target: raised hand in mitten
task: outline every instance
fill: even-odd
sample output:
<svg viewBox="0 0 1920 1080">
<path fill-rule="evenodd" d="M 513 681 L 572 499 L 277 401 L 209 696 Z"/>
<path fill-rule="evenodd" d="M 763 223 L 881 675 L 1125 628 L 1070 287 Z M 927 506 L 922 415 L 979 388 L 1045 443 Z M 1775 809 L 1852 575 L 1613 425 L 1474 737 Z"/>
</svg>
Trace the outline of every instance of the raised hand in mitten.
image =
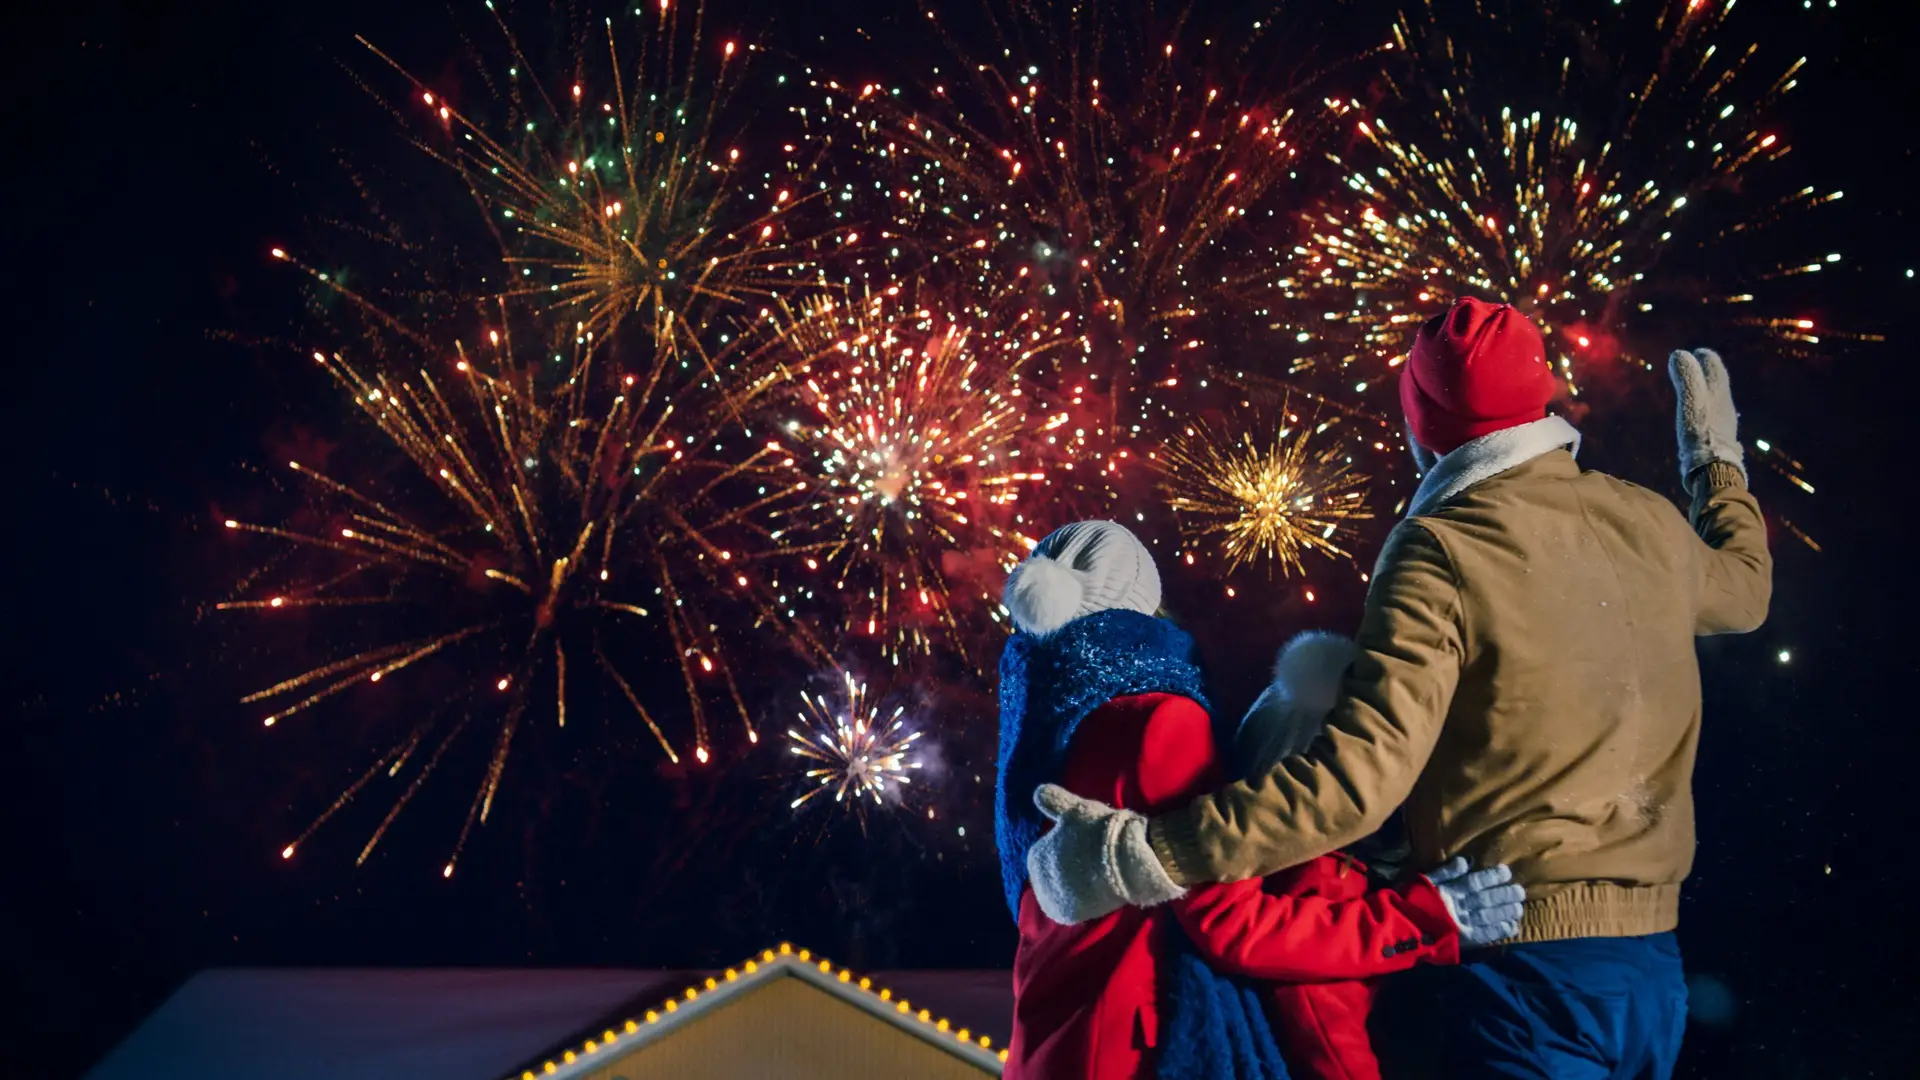
<svg viewBox="0 0 1920 1080">
<path fill-rule="evenodd" d="M 1035 805 L 1055 824 L 1028 849 L 1028 877 L 1042 911 L 1056 923 L 1071 925 L 1095 919 L 1128 906 L 1151 906 L 1178 898 L 1186 892 L 1162 868 L 1147 839 L 1147 819 L 1137 813 L 1078 796 L 1057 785 L 1047 784 L 1035 791 Z"/>
<path fill-rule="evenodd" d="M 1737 415 L 1724 362 L 1713 350 L 1674 350 L 1669 359 L 1669 373 L 1678 397 L 1676 424 L 1680 469 L 1684 483 L 1691 487 L 1695 473 L 1716 461 L 1737 467 L 1745 477 L 1743 453 L 1737 434 Z"/>
<path fill-rule="evenodd" d="M 1439 892 L 1450 915 L 1458 928 L 1463 948 L 1488 945 L 1518 935 L 1525 896 L 1524 887 L 1512 882 L 1511 868 L 1504 864 L 1470 873 L 1468 861 L 1463 857 L 1453 860 L 1426 876 Z"/>
</svg>

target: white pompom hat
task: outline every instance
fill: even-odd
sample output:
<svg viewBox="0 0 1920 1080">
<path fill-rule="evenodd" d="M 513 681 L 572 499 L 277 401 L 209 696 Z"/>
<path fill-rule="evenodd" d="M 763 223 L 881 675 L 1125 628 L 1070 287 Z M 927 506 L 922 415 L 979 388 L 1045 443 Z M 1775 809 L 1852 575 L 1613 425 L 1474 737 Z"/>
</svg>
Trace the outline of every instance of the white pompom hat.
<svg viewBox="0 0 1920 1080">
<path fill-rule="evenodd" d="M 1124 526 L 1108 521 L 1083 521 L 1060 527 L 1043 539 L 1009 577 L 1003 599 L 1017 629 L 1039 636 L 1050 634 L 1075 619 L 1105 610 L 1126 609 L 1153 616 L 1159 609 L 1163 589 L 1157 567 L 1143 543 Z"/>
</svg>

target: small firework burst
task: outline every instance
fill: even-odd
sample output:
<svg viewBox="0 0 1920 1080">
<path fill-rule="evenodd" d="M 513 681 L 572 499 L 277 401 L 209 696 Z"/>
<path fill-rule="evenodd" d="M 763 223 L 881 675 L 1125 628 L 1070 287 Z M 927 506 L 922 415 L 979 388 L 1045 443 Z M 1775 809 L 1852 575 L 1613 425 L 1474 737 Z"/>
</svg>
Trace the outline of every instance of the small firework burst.
<svg viewBox="0 0 1920 1080">
<path fill-rule="evenodd" d="M 1757 48 L 1730 37 L 1725 24 L 1734 4 L 1653 0 L 1627 8 L 1595 5 L 1589 19 L 1564 2 L 1493 21 L 1522 27 L 1497 65 L 1481 65 L 1475 45 L 1445 28 L 1432 3 L 1401 16 L 1394 38 L 1411 69 L 1394 76 L 1380 111 L 1336 99 L 1326 109 L 1358 137 L 1355 151 L 1330 157 L 1347 193 L 1305 217 L 1308 233 L 1284 273 L 1281 329 L 1292 343 L 1295 370 L 1353 368 L 1362 390 L 1402 356 L 1414 326 L 1467 294 L 1514 304 L 1543 327 L 1551 358 L 1572 394 L 1580 392 L 1582 371 L 1615 359 L 1651 369 L 1674 343 L 1672 318 L 1708 313 L 1716 325 L 1748 325 L 1790 352 L 1820 343 L 1813 322 L 1763 295 L 1775 284 L 1839 263 L 1837 252 L 1780 260 L 1777 250 L 1734 255 L 1728 244 L 1746 240 L 1785 217 L 1841 198 L 1809 187 L 1770 203 L 1758 199 L 1736 220 L 1715 226 L 1701 204 L 1789 150 L 1769 121 L 1773 105 L 1797 84 L 1804 57 L 1760 74 Z M 1540 52 L 1544 39 L 1548 56 L 1536 67 L 1513 59 Z M 1477 16 L 1475 37 L 1489 24 Z"/>
<path fill-rule="evenodd" d="M 953 595 L 953 568 L 1020 548 L 1010 522 L 1021 497 L 1049 480 L 1048 436 L 1067 423 L 1067 413 L 1037 414 L 1019 369 L 1035 352 L 1034 344 L 1008 335 L 995 342 L 970 328 L 969 320 L 920 304 L 913 289 L 897 287 L 861 297 L 825 295 L 792 310 L 780 333 L 780 354 L 787 358 L 780 431 L 799 471 L 788 502 L 772 511 L 773 537 L 788 554 L 827 568 L 847 626 L 877 639 L 897 663 L 903 650 L 926 652 L 940 640 L 964 651 Z"/>
<path fill-rule="evenodd" d="M 1294 575 L 1303 572 L 1303 556 L 1310 551 L 1332 558 L 1350 558 L 1346 547 L 1356 524 L 1374 516 L 1363 499 L 1367 478 L 1357 473 L 1347 452 L 1335 441 L 1315 448 L 1311 441 L 1332 426 L 1280 427 L 1270 440 L 1245 432 L 1229 433 L 1195 421 L 1173 438 L 1158 456 L 1169 504 L 1187 541 L 1215 540 L 1228 572 L 1261 561 Z M 1290 424 L 1300 424 L 1298 416 L 1287 416 Z"/>
<path fill-rule="evenodd" d="M 923 765 L 910 754 L 922 733 L 908 728 L 906 705 L 896 705 L 886 714 L 868 698 L 868 686 L 850 673 L 842 672 L 835 697 L 801 692 L 803 710 L 797 715 L 801 726 L 788 729 L 789 751 L 809 764 L 803 775 L 808 789 L 789 804 L 796 810 L 822 794 L 831 794 L 836 804 L 846 803 L 851 796 L 853 808 L 863 810 L 868 799 L 877 807 L 898 805 L 914 771 Z"/>
</svg>

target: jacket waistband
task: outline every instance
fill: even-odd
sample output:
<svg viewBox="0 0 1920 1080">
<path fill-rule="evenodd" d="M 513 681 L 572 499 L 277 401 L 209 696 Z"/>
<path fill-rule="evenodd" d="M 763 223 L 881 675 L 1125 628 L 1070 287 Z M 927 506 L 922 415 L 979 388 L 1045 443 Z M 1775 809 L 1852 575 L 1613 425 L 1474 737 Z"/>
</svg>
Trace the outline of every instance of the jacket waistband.
<svg viewBox="0 0 1920 1080">
<path fill-rule="evenodd" d="M 1671 931 L 1678 925 L 1680 887 L 1678 883 L 1636 887 L 1597 882 L 1544 887 L 1539 895 L 1528 896 L 1519 934 L 1513 941 L 1548 941 L 1590 937 L 1634 937 Z"/>
</svg>

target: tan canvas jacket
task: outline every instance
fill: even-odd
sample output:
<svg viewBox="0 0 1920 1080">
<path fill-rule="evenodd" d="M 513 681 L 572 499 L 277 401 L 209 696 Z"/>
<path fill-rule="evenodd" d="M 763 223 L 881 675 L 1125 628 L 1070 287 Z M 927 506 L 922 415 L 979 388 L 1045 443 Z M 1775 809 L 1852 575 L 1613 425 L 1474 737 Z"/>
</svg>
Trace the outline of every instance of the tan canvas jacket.
<svg viewBox="0 0 1920 1080">
<path fill-rule="evenodd" d="M 1752 630 L 1765 618 L 1772 585 L 1764 522 L 1738 468 L 1716 462 L 1696 477 L 1692 527 L 1665 497 L 1600 473 L 1581 471 L 1568 451 L 1555 450 L 1469 487 L 1434 511 L 1398 524 L 1380 554 L 1357 639 L 1360 651 L 1323 738 L 1267 775 L 1235 784 L 1150 823 L 1149 838 L 1167 870 L 1180 882 L 1237 881 L 1303 862 L 1372 833 L 1404 801 L 1416 866 L 1435 866 L 1459 854 L 1479 865 L 1509 863 L 1529 892 L 1520 940 L 1637 935 L 1672 930 L 1695 845 L 1691 782 L 1702 710 L 1694 637 Z"/>
</svg>

